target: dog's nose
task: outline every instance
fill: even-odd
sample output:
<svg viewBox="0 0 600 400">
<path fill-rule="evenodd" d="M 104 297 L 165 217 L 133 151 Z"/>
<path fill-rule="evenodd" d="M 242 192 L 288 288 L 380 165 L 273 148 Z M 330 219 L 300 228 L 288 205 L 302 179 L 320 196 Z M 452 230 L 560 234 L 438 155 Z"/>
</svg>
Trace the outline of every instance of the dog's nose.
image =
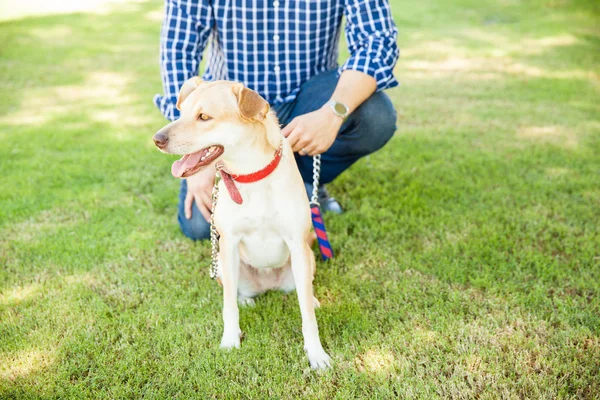
<svg viewBox="0 0 600 400">
<path fill-rule="evenodd" d="M 158 148 L 162 149 L 167 146 L 168 142 L 168 137 L 165 133 L 158 131 L 160 132 L 156 133 L 153 137 L 153 140 L 155 144 Z"/>
</svg>

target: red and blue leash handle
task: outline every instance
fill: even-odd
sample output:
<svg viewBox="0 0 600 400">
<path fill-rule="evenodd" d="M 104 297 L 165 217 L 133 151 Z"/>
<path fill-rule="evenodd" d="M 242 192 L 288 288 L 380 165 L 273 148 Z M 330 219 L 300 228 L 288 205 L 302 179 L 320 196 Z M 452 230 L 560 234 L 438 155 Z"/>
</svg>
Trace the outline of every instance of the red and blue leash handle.
<svg viewBox="0 0 600 400">
<path fill-rule="evenodd" d="M 323 220 L 318 199 L 318 191 L 320 176 L 321 154 L 313 156 L 313 185 L 312 196 L 310 201 L 311 217 L 314 229 L 316 234 L 320 252 L 323 260 L 328 260 L 333 257 L 333 253 L 332 249 Z"/>
</svg>

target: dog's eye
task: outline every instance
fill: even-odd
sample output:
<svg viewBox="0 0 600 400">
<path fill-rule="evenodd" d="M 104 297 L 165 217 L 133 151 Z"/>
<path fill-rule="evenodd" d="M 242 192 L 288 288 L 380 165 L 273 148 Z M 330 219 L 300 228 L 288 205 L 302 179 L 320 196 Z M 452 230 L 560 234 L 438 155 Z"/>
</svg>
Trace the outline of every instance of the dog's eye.
<svg viewBox="0 0 600 400">
<path fill-rule="evenodd" d="M 206 121 L 211 119 L 212 118 L 207 115 L 202 113 L 200 113 L 198 117 L 199 120 Z"/>
</svg>

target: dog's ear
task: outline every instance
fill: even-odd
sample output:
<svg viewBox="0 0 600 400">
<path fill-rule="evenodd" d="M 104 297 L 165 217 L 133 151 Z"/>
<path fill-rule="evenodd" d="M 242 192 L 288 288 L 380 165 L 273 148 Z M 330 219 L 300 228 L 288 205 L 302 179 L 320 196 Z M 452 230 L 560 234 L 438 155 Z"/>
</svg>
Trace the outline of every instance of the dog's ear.
<svg viewBox="0 0 600 400">
<path fill-rule="evenodd" d="M 245 87 L 244 85 L 240 83 L 234 86 L 232 89 L 238 101 L 238 108 L 240 113 L 243 118 L 251 120 L 253 119 L 261 121 L 265 119 L 270 107 L 268 102 L 257 93 L 254 91 Z"/>
<path fill-rule="evenodd" d="M 179 110 L 181 110 L 180 106 L 185 100 L 199 85 L 202 81 L 201 77 L 196 76 L 186 81 L 182 86 L 180 90 L 178 99 L 175 107 Z"/>
</svg>

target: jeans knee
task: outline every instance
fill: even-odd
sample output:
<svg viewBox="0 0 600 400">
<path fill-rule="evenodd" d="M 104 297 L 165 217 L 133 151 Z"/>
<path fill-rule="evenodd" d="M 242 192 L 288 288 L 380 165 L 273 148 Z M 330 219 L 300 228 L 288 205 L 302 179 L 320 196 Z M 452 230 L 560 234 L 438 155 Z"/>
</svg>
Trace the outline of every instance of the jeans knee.
<svg viewBox="0 0 600 400">
<path fill-rule="evenodd" d="M 179 214 L 178 219 L 179 225 L 182 232 L 185 236 L 193 240 L 202 240 L 210 238 L 210 225 L 204 218 L 198 210 L 196 213 L 193 213 L 192 218 L 188 219 L 183 215 Z"/>
<path fill-rule="evenodd" d="M 373 148 L 370 150 L 375 151 L 381 148 L 392 138 L 397 128 L 397 114 L 392 102 L 386 94 L 380 92 L 371 97 L 372 102 L 367 105 L 365 120 L 369 134 L 372 139 L 371 141 Z"/>
<path fill-rule="evenodd" d="M 366 101 L 355 111 L 358 115 L 355 116 L 357 123 L 355 129 L 362 138 L 363 148 L 363 155 L 371 154 L 384 146 L 393 136 L 397 128 L 396 122 L 397 118 L 397 113 L 389 97 L 384 92 L 377 92 Z"/>
<path fill-rule="evenodd" d="M 383 141 L 384 140 L 383 144 L 387 143 L 391 139 L 395 133 L 397 129 L 397 112 L 390 101 L 390 106 L 382 114 L 380 125 L 380 129 L 381 131 L 380 135 Z"/>
<path fill-rule="evenodd" d="M 178 223 L 183 234 L 187 237 L 193 240 L 201 240 L 210 238 L 210 225 L 204 218 L 195 204 L 192 204 L 192 216 L 189 220 L 185 216 L 185 200 L 187 192 L 187 182 L 184 178 L 181 182 L 179 197 L 178 212 Z"/>
</svg>

